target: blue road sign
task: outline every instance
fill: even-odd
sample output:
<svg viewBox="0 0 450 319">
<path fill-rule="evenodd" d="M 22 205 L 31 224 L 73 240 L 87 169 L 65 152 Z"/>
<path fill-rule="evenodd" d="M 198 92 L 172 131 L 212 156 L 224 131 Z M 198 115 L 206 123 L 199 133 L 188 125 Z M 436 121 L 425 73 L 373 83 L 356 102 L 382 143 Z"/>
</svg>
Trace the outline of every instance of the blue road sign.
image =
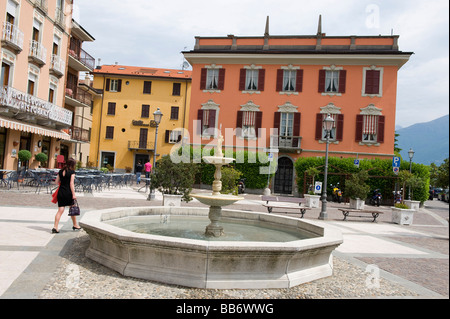
<svg viewBox="0 0 450 319">
<path fill-rule="evenodd" d="M 401 163 L 400 157 L 395 157 L 394 155 L 392 165 L 394 167 L 400 167 L 400 161 Z"/>
<path fill-rule="evenodd" d="M 359 159 L 355 159 L 354 161 L 354 165 L 357 167 L 359 167 Z"/>
</svg>

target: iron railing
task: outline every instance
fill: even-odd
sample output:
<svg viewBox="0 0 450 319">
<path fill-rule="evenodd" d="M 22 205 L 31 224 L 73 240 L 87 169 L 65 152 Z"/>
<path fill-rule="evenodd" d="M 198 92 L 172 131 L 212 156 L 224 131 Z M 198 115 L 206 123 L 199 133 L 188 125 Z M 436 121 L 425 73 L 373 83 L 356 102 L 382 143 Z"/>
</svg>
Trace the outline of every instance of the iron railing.
<svg viewBox="0 0 450 319">
<path fill-rule="evenodd" d="M 154 142 L 150 142 L 134 141 L 128 141 L 128 149 L 132 150 L 154 150 Z"/>
<path fill-rule="evenodd" d="M 11 45 L 17 49 L 22 50 L 23 48 L 24 37 L 24 33 L 16 26 L 8 22 L 4 22 L 3 27 L 2 38 L 2 42 L 3 42 L 8 45 L 8 44 Z"/>
</svg>

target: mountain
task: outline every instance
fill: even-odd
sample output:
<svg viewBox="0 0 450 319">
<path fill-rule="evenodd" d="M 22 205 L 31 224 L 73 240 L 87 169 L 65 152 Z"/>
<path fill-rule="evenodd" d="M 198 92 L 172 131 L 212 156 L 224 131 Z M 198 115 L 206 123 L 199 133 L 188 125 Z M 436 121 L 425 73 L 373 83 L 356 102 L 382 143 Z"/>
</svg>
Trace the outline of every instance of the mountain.
<svg viewBox="0 0 450 319">
<path fill-rule="evenodd" d="M 438 166 L 442 163 L 444 159 L 449 157 L 449 115 L 444 116 L 428 122 L 420 123 L 396 130 L 399 135 L 397 138 L 397 146 L 403 150 L 400 153 L 403 160 L 409 161 L 408 152 L 411 147 L 415 153 L 412 162 L 428 165 L 434 162 Z"/>
</svg>

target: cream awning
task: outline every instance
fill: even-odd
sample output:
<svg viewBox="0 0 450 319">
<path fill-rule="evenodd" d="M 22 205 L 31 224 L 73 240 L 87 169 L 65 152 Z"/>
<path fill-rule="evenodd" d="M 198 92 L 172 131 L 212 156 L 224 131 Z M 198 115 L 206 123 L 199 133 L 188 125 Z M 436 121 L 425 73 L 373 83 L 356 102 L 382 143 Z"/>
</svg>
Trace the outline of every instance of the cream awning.
<svg viewBox="0 0 450 319">
<path fill-rule="evenodd" d="M 52 129 L 37 125 L 33 125 L 25 123 L 20 121 L 8 119 L 0 117 L 0 127 L 4 127 L 10 129 L 21 131 L 28 132 L 35 134 L 57 138 L 65 140 L 71 140 L 70 135 L 60 130 Z"/>
</svg>

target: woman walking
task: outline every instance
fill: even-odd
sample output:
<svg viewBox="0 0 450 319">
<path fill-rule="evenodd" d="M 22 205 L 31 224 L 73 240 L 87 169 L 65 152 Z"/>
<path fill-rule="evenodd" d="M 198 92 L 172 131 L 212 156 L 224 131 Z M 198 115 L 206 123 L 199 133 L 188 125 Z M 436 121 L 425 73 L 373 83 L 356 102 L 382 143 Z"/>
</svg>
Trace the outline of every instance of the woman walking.
<svg viewBox="0 0 450 319">
<path fill-rule="evenodd" d="M 61 217 L 64 212 L 66 206 L 71 206 L 74 204 L 74 200 L 76 200 L 75 189 L 74 185 L 75 173 L 74 169 L 76 164 L 75 160 L 71 158 L 67 162 L 64 168 L 60 170 L 56 178 L 55 183 L 60 185 L 57 196 L 58 210 L 55 217 L 54 226 L 51 233 L 59 233 L 58 229 L 58 225 Z M 78 224 L 75 216 L 71 216 L 73 224 L 72 230 L 80 230 L 81 228 Z"/>
</svg>

